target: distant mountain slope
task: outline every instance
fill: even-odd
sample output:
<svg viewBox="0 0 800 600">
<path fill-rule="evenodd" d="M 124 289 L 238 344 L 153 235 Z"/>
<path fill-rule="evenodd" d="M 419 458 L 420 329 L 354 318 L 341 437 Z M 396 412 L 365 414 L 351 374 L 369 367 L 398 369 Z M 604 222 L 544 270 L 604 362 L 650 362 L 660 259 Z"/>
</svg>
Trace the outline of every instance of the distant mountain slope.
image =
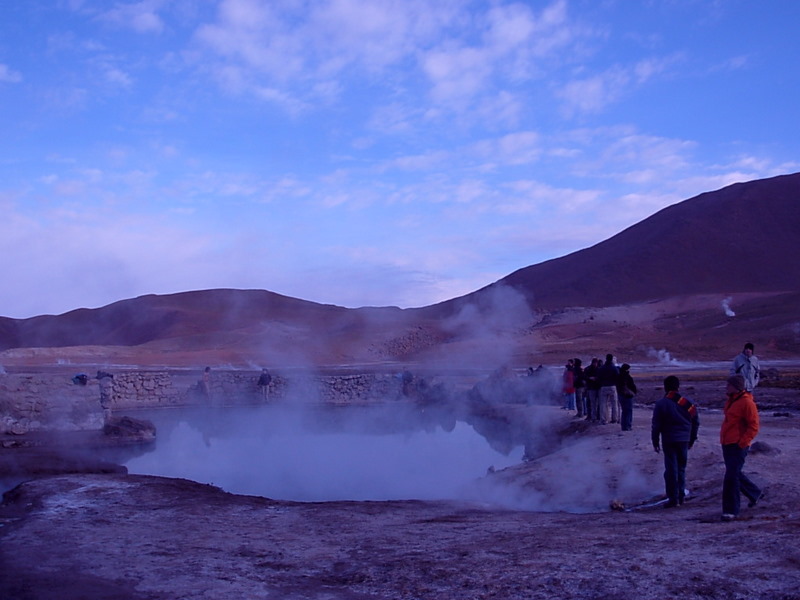
<svg viewBox="0 0 800 600">
<path fill-rule="evenodd" d="M 717 191 L 705 193 L 664 209 L 641 222 L 594 246 L 563 257 L 521 269 L 487 287 L 462 297 L 435 305 L 434 313 L 446 314 L 498 287 L 508 286 L 522 293 L 533 309 L 550 309 L 573 306 L 601 307 L 626 304 L 681 295 L 718 293 L 791 291 L 800 290 L 800 261 L 795 258 L 800 245 L 800 173 L 732 185 Z"/>
<path fill-rule="evenodd" d="M 215 289 L 163 295 L 149 295 L 121 301 L 96 309 L 80 309 L 60 315 L 48 315 L 19 320 L 0 318 L 0 350 L 18 347 L 54 347 L 100 345 L 134 346 L 167 339 L 197 338 L 213 334 L 237 332 L 263 334 L 268 323 L 305 323 L 308 330 L 318 329 L 329 334 L 337 329 L 356 328 L 368 322 L 373 311 L 399 316 L 401 309 L 351 309 L 301 300 L 262 290 Z"/>
<path fill-rule="evenodd" d="M 800 246 L 800 173 L 729 186 L 673 205 L 601 243 L 573 254 L 518 270 L 495 283 L 471 294 L 427 307 L 403 310 L 393 307 L 351 309 L 301 300 L 262 290 L 207 290 L 165 295 L 151 295 L 125 300 L 97 309 L 80 309 L 63 314 L 20 319 L 0 318 L 0 351 L 18 348 L 62 348 L 68 346 L 145 346 L 160 353 L 235 351 L 241 356 L 280 356 L 293 352 L 315 361 L 346 361 L 358 356 L 389 360 L 409 357 L 421 349 L 444 345 L 452 352 L 453 342 L 485 335 L 476 325 L 492 331 L 544 328 L 546 324 L 533 316 L 538 311 L 555 311 L 570 307 L 611 307 L 679 297 L 748 293 L 761 296 L 800 291 L 800 264 L 795 255 Z M 774 299 L 773 313 L 781 315 L 781 322 L 770 325 L 781 347 L 795 346 L 800 332 L 800 309 L 794 307 L 796 292 Z M 718 323 L 715 318 L 697 323 L 705 335 L 711 327 L 719 335 L 739 329 L 742 318 L 733 323 Z M 701 339 L 693 331 L 685 331 L 685 340 Z M 759 315 L 759 306 L 752 306 L 753 315 Z M 536 341 L 538 353 L 544 342 Z"/>
</svg>

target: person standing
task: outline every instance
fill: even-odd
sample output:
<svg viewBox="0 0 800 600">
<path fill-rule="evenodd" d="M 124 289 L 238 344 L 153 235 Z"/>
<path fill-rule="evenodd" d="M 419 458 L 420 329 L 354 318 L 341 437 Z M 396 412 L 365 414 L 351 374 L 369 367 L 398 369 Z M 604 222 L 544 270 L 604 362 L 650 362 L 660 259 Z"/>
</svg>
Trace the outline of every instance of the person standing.
<svg viewBox="0 0 800 600">
<path fill-rule="evenodd" d="M 668 500 L 665 507 L 670 508 L 683 504 L 685 495 L 685 473 L 688 460 L 688 451 L 694 444 L 697 438 L 699 426 L 699 420 L 697 408 L 691 401 L 681 395 L 679 391 L 680 380 L 672 374 L 663 380 L 665 395 L 655 403 L 652 417 L 651 438 L 655 452 L 663 451 L 665 469 L 664 473 L 665 489 Z"/>
<path fill-rule="evenodd" d="M 200 382 L 200 388 L 207 402 L 211 403 L 211 368 L 208 366 L 206 366 L 203 372 Z"/>
<path fill-rule="evenodd" d="M 630 373 L 630 365 L 626 363 L 621 366 L 619 381 L 617 388 L 618 396 L 621 409 L 620 421 L 622 431 L 632 431 L 633 407 L 634 398 L 638 391 L 634 381 Z"/>
<path fill-rule="evenodd" d="M 588 414 L 587 409 L 585 389 L 586 389 L 584 374 L 584 370 L 582 367 L 582 362 L 580 358 L 575 358 L 573 362 L 573 378 L 576 401 L 576 418 L 581 418 Z"/>
<path fill-rule="evenodd" d="M 600 364 L 599 358 L 593 357 L 590 364 L 584 371 L 584 378 L 586 385 L 586 421 L 599 421 L 599 384 L 597 378 L 597 374 Z"/>
<path fill-rule="evenodd" d="M 730 376 L 740 375 L 744 378 L 745 384 L 745 390 L 752 394 L 760 379 L 760 368 L 759 359 L 754 354 L 754 345 L 749 342 L 744 345 L 742 352 L 734 358 L 730 371 Z"/>
<path fill-rule="evenodd" d="M 262 368 L 262 371 L 257 382 L 258 387 L 261 391 L 263 399 L 266 401 L 268 397 L 269 393 L 269 387 L 272 380 L 272 376 L 267 368 Z"/>
<path fill-rule="evenodd" d="M 761 489 L 746 476 L 742 471 L 749 448 L 759 431 L 759 418 L 758 411 L 751 392 L 746 389 L 746 378 L 741 375 L 733 375 L 727 379 L 726 391 L 727 399 L 724 408 L 724 418 L 720 432 L 720 438 L 725 466 L 722 497 L 723 503 L 722 521 L 729 521 L 738 517 L 740 510 L 740 494 L 745 495 L 749 501 L 748 507 L 754 507 L 763 497 Z"/>
<path fill-rule="evenodd" d="M 605 363 L 598 369 L 597 376 L 599 387 L 599 412 L 600 422 L 604 424 L 608 423 L 610 414 L 611 423 L 618 423 L 618 405 L 617 386 L 619 378 L 619 368 L 616 366 L 614 357 L 611 353 L 607 354 Z"/>
<path fill-rule="evenodd" d="M 564 400 L 564 404 L 562 408 L 566 410 L 575 410 L 575 399 L 574 376 L 574 363 L 573 359 L 569 359 L 566 364 L 562 376 L 562 392 Z"/>
</svg>

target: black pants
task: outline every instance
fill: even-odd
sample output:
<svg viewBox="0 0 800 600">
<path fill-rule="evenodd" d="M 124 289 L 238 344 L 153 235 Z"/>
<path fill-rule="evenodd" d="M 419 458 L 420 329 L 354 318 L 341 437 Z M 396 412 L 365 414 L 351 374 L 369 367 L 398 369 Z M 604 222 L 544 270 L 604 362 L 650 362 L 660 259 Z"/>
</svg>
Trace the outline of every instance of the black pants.
<svg viewBox="0 0 800 600">
<path fill-rule="evenodd" d="M 723 513 L 727 514 L 738 515 L 740 511 L 740 494 L 745 495 L 751 502 L 757 500 L 761 494 L 761 490 L 742 471 L 749 448 L 740 448 L 738 444 L 728 444 L 722 446 L 723 456 L 726 469 L 723 484 Z"/>
</svg>

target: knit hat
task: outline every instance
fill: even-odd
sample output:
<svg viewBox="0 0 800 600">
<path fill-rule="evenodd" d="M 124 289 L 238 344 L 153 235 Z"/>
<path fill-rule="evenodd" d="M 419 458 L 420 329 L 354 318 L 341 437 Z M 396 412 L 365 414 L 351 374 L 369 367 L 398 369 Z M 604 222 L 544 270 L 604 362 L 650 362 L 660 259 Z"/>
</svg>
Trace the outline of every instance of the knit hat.
<svg viewBox="0 0 800 600">
<path fill-rule="evenodd" d="M 743 391 L 745 388 L 745 381 L 743 375 L 733 375 L 727 379 L 727 383 L 732 386 L 738 391 Z"/>
</svg>

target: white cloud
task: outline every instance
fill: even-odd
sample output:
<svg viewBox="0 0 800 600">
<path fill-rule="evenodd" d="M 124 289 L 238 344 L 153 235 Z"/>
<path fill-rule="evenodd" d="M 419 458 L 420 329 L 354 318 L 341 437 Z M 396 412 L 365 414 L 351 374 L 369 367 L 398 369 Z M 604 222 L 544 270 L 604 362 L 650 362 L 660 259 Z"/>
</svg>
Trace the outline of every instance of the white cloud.
<svg viewBox="0 0 800 600">
<path fill-rule="evenodd" d="M 0 82 L 9 83 L 18 83 L 22 81 L 22 74 L 12 69 L 5 64 L 0 63 Z"/>
<path fill-rule="evenodd" d="M 339 101 L 345 81 L 348 88 L 378 85 L 409 99 L 403 104 L 395 102 L 374 117 L 372 124 L 386 120 L 390 130 L 408 129 L 408 117 L 438 118 L 454 112 L 466 115 L 466 110 L 478 110 L 477 119 L 512 126 L 518 122 L 525 103 L 512 87 L 549 68 L 549 62 L 585 33 L 568 23 L 565 1 L 556 1 L 537 14 L 522 4 L 469 5 L 450 2 L 429 3 L 422 0 L 391 1 L 367 4 L 354 0 L 329 0 L 305 5 L 296 3 L 272 4 L 246 0 L 223 0 L 215 22 L 202 25 L 194 36 L 201 54 L 195 57 L 195 63 L 213 74 L 229 91 L 254 93 L 267 100 L 282 99 L 281 105 L 288 108 L 301 101 L 313 107 L 312 100 Z M 425 91 L 418 88 L 421 79 L 428 83 L 428 96 L 436 110 L 400 109 L 414 100 L 418 107 Z"/>
<path fill-rule="evenodd" d="M 626 67 L 616 65 L 600 73 L 581 79 L 577 79 L 563 85 L 556 93 L 564 102 L 563 111 L 570 116 L 577 114 L 600 112 L 609 105 L 616 102 L 633 91 L 635 87 L 639 86 L 665 71 L 671 64 L 680 59 L 679 55 L 657 59 L 645 59 Z"/>
<path fill-rule="evenodd" d="M 142 34 L 155 33 L 161 33 L 165 27 L 164 23 L 158 12 L 164 4 L 164 0 L 145 0 L 128 4 L 116 4 L 114 8 L 105 12 L 100 16 L 101 20 Z"/>
</svg>

